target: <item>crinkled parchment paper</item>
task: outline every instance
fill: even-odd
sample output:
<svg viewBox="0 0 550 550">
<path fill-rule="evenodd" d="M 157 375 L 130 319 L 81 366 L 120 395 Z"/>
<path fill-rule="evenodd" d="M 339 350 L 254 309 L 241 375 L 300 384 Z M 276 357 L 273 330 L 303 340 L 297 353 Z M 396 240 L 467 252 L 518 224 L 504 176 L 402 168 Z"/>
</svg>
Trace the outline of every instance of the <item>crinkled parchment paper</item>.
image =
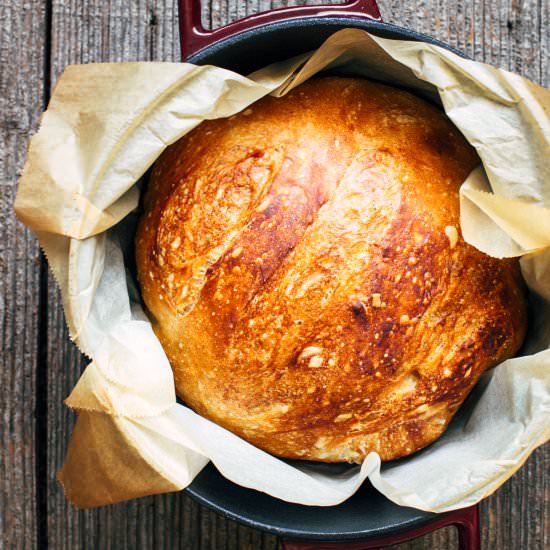
<svg viewBox="0 0 550 550">
<path fill-rule="evenodd" d="M 378 489 L 396 503 L 439 512 L 471 505 L 492 492 L 517 470 L 533 450 L 550 436 L 550 92 L 519 76 L 466 59 L 432 45 L 376 38 L 363 31 L 347 29 L 332 35 L 317 52 L 265 68 L 247 78 L 215 67 L 197 67 L 187 64 L 143 63 L 104 64 L 69 67 L 60 78 L 38 134 L 32 139 L 16 202 L 17 215 L 36 232 L 61 288 L 67 321 L 74 341 L 92 360 L 66 403 L 79 413 L 64 465 L 59 475 L 69 499 L 81 507 L 95 506 L 154 493 L 179 490 L 188 485 L 209 460 L 230 480 L 288 501 L 311 505 L 335 505 L 352 495 L 367 476 Z M 465 240 L 494 257 L 520 256 L 524 275 L 530 288 L 532 317 L 524 356 L 508 360 L 484 376 L 443 437 L 427 449 L 407 459 L 380 467 L 379 457 L 372 452 L 362 465 L 331 476 L 309 465 L 284 462 L 256 448 L 176 402 L 170 365 L 142 310 L 132 278 L 126 272 L 123 252 L 131 245 L 130 214 L 139 203 L 137 181 L 165 148 L 205 119 L 230 116 L 268 93 L 282 95 L 320 70 L 338 70 L 404 86 L 440 104 L 478 152 L 484 164 L 471 175 L 461 188 L 461 226 Z"/>
</svg>

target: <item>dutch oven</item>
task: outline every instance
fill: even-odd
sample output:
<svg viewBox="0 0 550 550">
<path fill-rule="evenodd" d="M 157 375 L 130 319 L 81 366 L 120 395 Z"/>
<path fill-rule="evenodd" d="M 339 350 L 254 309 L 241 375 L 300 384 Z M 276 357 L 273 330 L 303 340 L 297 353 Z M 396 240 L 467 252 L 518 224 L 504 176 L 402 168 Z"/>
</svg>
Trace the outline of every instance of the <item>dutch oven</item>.
<svg viewBox="0 0 550 550">
<path fill-rule="evenodd" d="M 354 496 L 337 506 L 329 507 L 304 506 L 281 501 L 263 493 L 241 487 L 224 478 L 210 463 L 186 490 L 199 503 L 229 518 L 251 527 L 282 536 L 286 550 L 340 549 L 359 550 L 399 543 L 444 526 L 454 524 L 459 528 L 459 545 L 462 550 L 478 550 L 479 544 L 478 508 L 474 507 L 439 515 L 396 505 L 375 490 L 367 481 Z M 333 33 L 344 28 L 358 28 L 384 38 L 421 41 L 437 45 L 465 56 L 448 45 L 426 35 L 382 21 L 376 0 L 354 0 L 344 4 L 325 6 L 315 5 L 288 7 L 252 15 L 211 31 L 204 29 L 201 20 L 201 0 L 179 0 L 179 18 L 182 59 L 190 63 L 222 67 L 245 75 L 276 61 L 280 61 L 317 48 Z M 319 465 L 336 473 L 347 465 Z"/>
</svg>

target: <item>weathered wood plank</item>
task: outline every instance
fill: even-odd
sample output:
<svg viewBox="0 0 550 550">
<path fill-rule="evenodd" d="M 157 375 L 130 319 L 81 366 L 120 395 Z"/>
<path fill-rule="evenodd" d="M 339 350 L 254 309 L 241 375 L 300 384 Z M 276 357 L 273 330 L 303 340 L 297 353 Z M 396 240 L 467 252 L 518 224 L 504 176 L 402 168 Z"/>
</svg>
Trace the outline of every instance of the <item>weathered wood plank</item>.
<svg viewBox="0 0 550 550">
<path fill-rule="evenodd" d="M 35 455 L 36 436 L 34 414 L 36 410 L 38 353 L 40 260 L 38 247 L 30 232 L 15 219 L 13 208 L 17 182 L 26 156 L 28 136 L 36 130 L 43 104 L 43 88 L 45 23 L 44 2 L 30 0 L 24 3 L 16 2 L 0 2 L 0 19 L 2 23 L 0 36 L 0 294 L 0 548 L 33 548 L 37 543 L 39 519 L 36 512 L 36 497 L 37 463 Z"/>
<path fill-rule="evenodd" d="M 48 426 L 50 437 L 48 472 L 48 525 L 51 548 L 106 548 L 277 549 L 276 538 L 238 525 L 198 506 L 183 494 L 157 496 L 94 511 L 78 512 L 66 502 L 55 480 L 55 473 L 62 462 L 68 437 L 74 421 L 73 414 L 60 403 L 73 387 L 85 364 L 78 352 L 68 341 L 58 294 L 54 284 L 49 282 L 50 305 L 48 338 L 49 388 Z M 396 0 L 380 0 L 380 9 L 387 20 L 434 35 L 476 58 L 516 71 L 548 85 L 548 36 L 543 23 L 548 20 L 548 6 L 535 0 L 519 3 L 515 0 L 469 0 L 465 2 L 442 0 L 418 0 L 407 2 Z M 175 0 L 111 0 L 107 2 L 100 0 L 54 0 L 53 5 L 52 46 L 52 82 L 67 64 L 101 61 L 144 60 L 179 60 Z M 543 548 L 548 542 L 548 448 L 537 451 L 524 469 L 482 506 L 483 548 Z M 282 5 L 304 3 L 281 0 L 210 0 L 203 6 L 203 18 L 207 27 L 215 27 L 240 17 Z M 449 528 L 397 547 L 401 549 L 440 549 L 456 547 L 456 533 Z"/>
</svg>

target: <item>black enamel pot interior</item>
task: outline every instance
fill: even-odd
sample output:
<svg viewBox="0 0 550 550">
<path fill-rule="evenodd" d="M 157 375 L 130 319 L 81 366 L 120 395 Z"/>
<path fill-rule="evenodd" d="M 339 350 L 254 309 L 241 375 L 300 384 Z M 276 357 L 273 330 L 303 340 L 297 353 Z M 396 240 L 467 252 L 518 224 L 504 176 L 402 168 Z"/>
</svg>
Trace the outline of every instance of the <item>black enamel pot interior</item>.
<svg viewBox="0 0 550 550">
<path fill-rule="evenodd" d="M 464 54 L 445 44 L 429 36 L 384 22 L 358 18 L 316 17 L 279 22 L 251 29 L 229 37 L 204 48 L 187 58 L 188 62 L 200 65 L 216 65 L 245 75 L 273 63 L 316 49 L 331 35 L 337 31 L 346 28 L 358 28 L 384 38 L 420 41 L 440 46 L 464 57 Z"/>
</svg>

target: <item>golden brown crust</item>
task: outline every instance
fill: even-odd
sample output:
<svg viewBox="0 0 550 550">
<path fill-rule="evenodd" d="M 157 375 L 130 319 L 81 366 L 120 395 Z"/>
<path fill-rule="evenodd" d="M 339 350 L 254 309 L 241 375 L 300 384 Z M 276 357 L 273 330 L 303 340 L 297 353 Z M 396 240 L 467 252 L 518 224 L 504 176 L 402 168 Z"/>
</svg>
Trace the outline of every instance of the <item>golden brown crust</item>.
<svg viewBox="0 0 550 550">
<path fill-rule="evenodd" d="M 476 154 L 442 112 L 410 94 L 361 79 L 326 77 L 308 81 L 283 98 L 266 97 L 234 118 L 206 122 L 166 150 L 154 167 L 136 240 L 138 276 L 153 326 L 173 366 L 178 394 L 195 410 L 271 453 L 289 458 L 359 462 L 373 449 L 386 461 L 410 454 L 437 439 L 485 369 L 516 353 L 525 333 L 525 300 L 517 261 L 492 259 L 466 244 L 460 235 L 458 188 L 479 161 Z"/>
</svg>

